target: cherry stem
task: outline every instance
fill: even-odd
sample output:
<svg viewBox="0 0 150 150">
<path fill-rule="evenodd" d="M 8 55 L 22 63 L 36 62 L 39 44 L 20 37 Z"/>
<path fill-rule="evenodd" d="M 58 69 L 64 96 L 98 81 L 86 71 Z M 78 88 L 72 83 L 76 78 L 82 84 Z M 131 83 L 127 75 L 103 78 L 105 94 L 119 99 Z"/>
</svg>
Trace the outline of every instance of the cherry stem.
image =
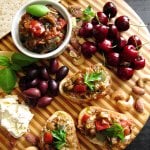
<svg viewBox="0 0 150 150">
<path fill-rule="evenodd" d="M 141 25 L 129 24 L 131 25 L 139 27 L 148 27 L 148 25 Z"/>
</svg>

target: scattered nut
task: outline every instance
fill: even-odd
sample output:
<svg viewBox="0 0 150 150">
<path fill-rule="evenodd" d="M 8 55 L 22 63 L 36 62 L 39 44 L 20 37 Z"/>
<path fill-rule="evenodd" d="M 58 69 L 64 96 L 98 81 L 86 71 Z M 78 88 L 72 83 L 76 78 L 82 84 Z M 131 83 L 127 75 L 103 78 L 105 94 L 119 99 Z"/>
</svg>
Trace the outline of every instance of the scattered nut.
<svg viewBox="0 0 150 150">
<path fill-rule="evenodd" d="M 142 88 L 144 88 L 145 83 L 149 81 L 150 81 L 150 75 L 146 75 L 143 77 L 138 79 L 136 83 L 137 85 L 138 86 Z"/>
<path fill-rule="evenodd" d="M 38 148 L 34 146 L 30 146 L 30 147 L 25 148 L 25 150 L 38 150 Z"/>
<path fill-rule="evenodd" d="M 136 81 L 136 85 L 142 88 L 144 88 L 144 83 L 142 79 L 140 79 Z"/>
<path fill-rule="evenodd" d="M 140 98 L 136 100 L 135 104 L 135 108 L 137 112 L 142 113 L 144 112 L 144 104 L 141 98 Z"/>
<path fill-rule="evenodd" d="M 142 88 L 138 86 L 134 86 L 132 89 L 132 93 L 133 92 L 138 95 L 144 95 L 145 94 L 145 90 Z"/>
<path fill-rule="evenodd" d="M 39 141 L 39 138 L 31 133 L 29 132 L 28 131 L 25 135 L 25 139 L 30 143 L 33 145 L 37 145 Z"/>
<path fill-rule="evenodd" d="M 125 110 L 130 110 L 132 108 L 134 101 L 134 100 L 132 96 L 131 95 L 128 101 L 119 100 L 117 101 L 117 105 L 120 109 Z"/>
<path fill-rule="evenodd" d="M 127 100 L 128 98 L 127 92 L 126 94 L 125 92 L 121 90 L 118 90 L 116 91 L 112 94 L 112 99 L 117 101 L 120 100 Z"/>
</svg>

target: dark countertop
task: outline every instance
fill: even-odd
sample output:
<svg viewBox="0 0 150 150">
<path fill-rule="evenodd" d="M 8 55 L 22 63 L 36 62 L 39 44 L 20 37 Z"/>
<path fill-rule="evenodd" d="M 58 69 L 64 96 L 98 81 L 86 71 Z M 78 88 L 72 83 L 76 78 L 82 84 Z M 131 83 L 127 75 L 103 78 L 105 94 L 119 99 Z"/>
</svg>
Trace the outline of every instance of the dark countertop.
<svg viewBox="0 0 150 150">
<path fill-rule="evenodd" d="M 150 150 L 150 117 L 148 121 L 142 130 L 136 138 L 126 149 L 127 150 Z M 149 31 L 150 31 L 150 0 L 125 0 L 136 12 L 141 18 L 146 25 L 147 23 Z"/>
</svg>

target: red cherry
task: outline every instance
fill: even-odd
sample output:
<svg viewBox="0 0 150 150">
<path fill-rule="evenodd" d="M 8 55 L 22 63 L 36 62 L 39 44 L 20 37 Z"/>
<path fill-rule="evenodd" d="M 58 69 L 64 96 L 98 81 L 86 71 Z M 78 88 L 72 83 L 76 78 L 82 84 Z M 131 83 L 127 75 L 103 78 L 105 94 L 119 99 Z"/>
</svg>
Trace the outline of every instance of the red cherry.
<svg viewBox="0 0 150 150">
<path fill-rule="evenodd" d="M 123 50 L 121 54 L 121 58 L 125 61 L 127 61 L 131 62 L 138 56 L 138 52 L 134 46 L 132 45 L 126 45 Z"/>
<path fill-rule="evenodd" d="M 141 48 L 142 47 L 142 43 L 140 39 L 137 35 L 133 35 L 129 37 L 128 41 L 128 45 L 132 45 L 136 47 L 137 50 Z"/>
<path fill-rule="evenodd" d="M 85 84 L 77 84 L 79 85 L 75 85 L 74 88 L 74 92 L 81 93 L 82 93 L 86 92 L 87 88 Z"/>
<path fill-rule="evenodd" d="M 93 54 L 97 51 L 97 49 L 95 45 L 95 43 L 87 41 L 85 42 L 81 45 L 81 50 L 84 56 L 88 58 L 91 58 Z"/>
<path fill-rule="evenodd" d="M 119 31 L 124 31 L 128 30 L 130 26 L 129 23 L 129 18 L 126 16 L 122 16 L 118 17 L 115 21 L 115 24 L 117 27 Z"/>
<path fill-rule="evenodd" d="M 133 69 L 139 70 L 140 69 L 144 68 L 145 64 L 145 60 L 142 56 L 138 56 L 138 57 L 134 59 L 132 63 Z"/>
<path fill-rule="evenodd" d="M 97 12 L 98 21 L 102 24 L 105 25 L 107 25 L 108 21 L 108 19 L 105 13 L 101 12 Z"/>
<path fill-rule="evenodd" d="M 107 38 L 108 36 L 108 39 L 110 39 L 114 40 L 119 39 L 120 35 L 120 34 L 117 28 L 114 24 L 109 24 L 108 26 L 109 26 Z"/>
<path fill-rule="evenodd" d="M 96 25 L 95 25 L 93 29 L 93 35 L 97 41 L 102 41 L 107 37 L 108 31 L 108 27 L 104 25 L 98 25 L 100 24 Z"/>
<path fill-rule="evenodd" d="M 110 40 L 106 39 L 104 40 L 103 41 L 98 43 L 98 46 L 99 50 L 104 52 L 105 53 L 113 52 L 112 51 L 112 42 Z"/>
<path fill-rule="evenodd" d="M 120 36 L 118 39 L 117 43 L 116 41 L 117 46 L 115 47 L 115 51 L 120 52 L 121 52 L 126 45 L 127 45 L 127 41 L 124 37 Z"/>
<path fill-rule="evenodd" d="M 107 61 L 108 65 L 116 67 L 117 65 L 118 67 L 119 61 L 119 53 L 113 52 L 109 53 L 108 53 L 107 57 Z"/>
<path fill-rule="evenodd" d="M 117 74 L 120 79 L 124 80 L 128 80 L 132 77 L 134 73 L 134 69 L 133 69 L 129 67 L 119 67 L 117 70 Z"/>
<path fill-rule="evenodd" d="M 108 18 L 112 18 L 116 16 L 117 12 L 117 9 L 115 5 L 113 5 L 115 4 L 111 2 L 107 2 L 104 6 L 103 8 L 103 12 L 107 15 Z"/>
<path fill-rule="evenodd" d="M 49 132 L 45 132 L 44 135 L 44 142 L 48 144 L 51 144 L 53 141 L 53 137 L 51 133 Z"/>
<path fill-rule="evenodd" d="M 93 27 L 92 23 L 88 22 L 87 22 L 83 23 L 83 24 L 79 31 L 79 35 L 85 37 L 85 38 L 93 36 L 92 35 Z"/>
</svg>

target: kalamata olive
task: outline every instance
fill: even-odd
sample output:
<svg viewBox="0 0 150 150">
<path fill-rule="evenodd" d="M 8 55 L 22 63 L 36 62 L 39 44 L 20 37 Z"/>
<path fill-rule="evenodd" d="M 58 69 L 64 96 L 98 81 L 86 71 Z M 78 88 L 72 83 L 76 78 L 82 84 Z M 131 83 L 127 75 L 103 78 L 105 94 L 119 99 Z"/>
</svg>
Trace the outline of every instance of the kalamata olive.
<svg viewBox="0 0 150 150">
<path fill-rule="evenodd" d="M 56 73 L 56 80 L 59 81 L 61 81 L 64 77 L 65 79 L 65 77 L 68 73 L 69 72 L 69 68 L 67 66 L 64 66 L 60 67 L 58 71 Z"/>
<path fill-rule="evenodd" d="M 34 107 L 37 105 L 38 100 L 36 98 L 32 98 L 26 97 L 24 99 L 25 103 L 29 106 Z"/>
<path fill-rule="evenodd" d="M 51 103 L 52 99 L 53 98 L 48 96 L 45 96 L 41 97 L 38 101 L 37 105 L 40 107 L 45 107 Z"/>
<path fill-rule="evenodd" d="M 50 67 L 49 65 L 50 71 L 50 73 L 55 74 L 57 71 L 59 67 L 59 64 L 56 58 L 52 58 L 50 61 Z"/>
<path fill-rule="evenodd" d="M 33 69 L 37 69 L 38 71 L 39 66 L 36 64 L 33 64 L 23 67 L 23 71 L 26 72 L 28 72 L 28 70 Z"/>
<path fill-rule="evenodd" d="M 39 73 L 39 70 L 35 68 L 32 68 L 27 71 L 27 76 L 32 79 L 33 79 L 37 77 L 38 77 Z"/>
<path fill-rule="evenodd" d="M 25 90 L 24 89 L 23 93 L 25 97 L 34 98 L 36 99 L 37 98 L 41 97 L 41 93 L 39 89 L 37 88 L 30 88 Z"/>
<path fill-rule="evenodd" d="M 40 70 L 40 74 L 41 78 L 47 81 L 48 79 L 49 81 L 49 76 L 48 71 L 46 67 L 41 67 Z"/>
<path fill-rule="evenodd" d="M 26 76 L 24 76 L 20 78 L 19 83 L 19 87 L 21 91 L 26 90 L 28 88 L 28 84 L 27 84 L 29 80 L 30 79 Z"/>
<path fill-rule="evenodd" d="M 48 81 L 39 81 L 38 88 L 38 89 L 42 92 L 40 93 L 44 95 L 47 91 L 48 89 Z"/>
<path fill-rule="evenodd" d="M 56 96 L 58 93 L 58 89 L 59 85 L 54 79 L 50 79 L 49 82 L 49 90 L 52 96 Z"/>
<path fill-rule="evenodd" d="M 28 81 L 28 87 L 36 87 L 38 85 L 39 81 L 39 80 L 40 79 L 36 78 L 30 81 Z"/>
</svg>

